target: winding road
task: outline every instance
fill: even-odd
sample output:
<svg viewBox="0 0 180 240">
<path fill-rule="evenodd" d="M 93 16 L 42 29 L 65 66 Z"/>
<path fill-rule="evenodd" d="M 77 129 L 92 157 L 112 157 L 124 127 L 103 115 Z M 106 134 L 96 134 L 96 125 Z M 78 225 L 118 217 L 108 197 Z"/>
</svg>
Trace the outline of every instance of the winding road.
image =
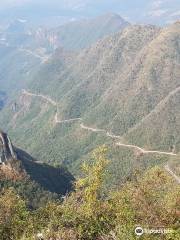
<svg viewBox="0 0 180 240">
<path fill-rule="evenodd" d="M 68 123 L 80 120 L 81 122 L 82 118 L 76 118 L 64 120 L 59 120 L 58 117 L 58 113 L 56 112 L 54 119 L 55 123 L 57 124 L 64 123 Z"/>
<path fill-rule="evenodd" d="M 49 97 L 41 94 L 35 94 L 28 91 L 24 89 L 22 91 L 23 96 L 24 95 L 30 96 L 39 97 L 43 99 L 48 102 L 54 106 L 58 107 L 57 106 L 57 103 Z"/>
<path fill-rule="evenodd" d="M 36 58 L 40 59 L 42 63 L 44 63 L 48 61 L 49 57 L 44 55 L 45 56 L 40 55 L 35 52 L 30 51 L 32 50 L 21 48 L 17 49 L 22 52 L 24 52 L 35 57 Z"/>
<path fill-rule="evenodd" d="M 103 129 L 94 128 L 89 126 L 86 126 L 82 121 L 84 120 L 81 118 L 76 118 L 64 120 L 59 120 L 58 118 L 58 114 L 57 111 L 54 117 L 54 121 L 56 124 L 73 122 L 76 121 L 80 121 L 80 127 L 85 130 L 98 133 L 103 133 L 108 137 L 112 138 L 113 139 L 118 139 L 121 141 L 122 141 L 122 137 L 117 135 L 115 135 Z M 159 151 L 147 150 L 146 150 L 136 145 L 126 144 L 121 142 L 117 142 L 116 145 L 117 146 L 129 148 L 134 149 L 138 151 L 143 154 L 156 154 L 173 156 L 177 156 L 178 155 L 172 152 Z M 58 103 L 53 100 L 49 97 L 42 94 L 36 94 L 32 93 L 27 90 L 23 89 L 22 92 L 22 94 L 29 96 L 35 97 L 39 97 L 48 102 L 57 108 L 58 104 Z M 171 175 L 172 175 L 177 182 L 180 183 L 180 178 L 170 169 L 169 165 L 167 165 L 163 168 Z"/>
<path fill-rule="evenodd" d="M 136 149 L 140 151 L 140 152 L 144 154 L 154 153 L 158 154 L 163 155 L 165 155 L 175 156 L 178 155 L 172 152 L 157 151 L 150 150 L 146 150 L 138 146 L 134 145 L 122 144 L 124 143 L 119 142 L 115 144 L 118 146 L 122 146 Z"/>
<path fill-rule="evenodd" d="M 92 132 L 107 132 L 105 130 L 101 129 L 94 128 L 90 127 L 87 126 L 82 123 L 80 125 L 81 128 Z"/>
</svg>

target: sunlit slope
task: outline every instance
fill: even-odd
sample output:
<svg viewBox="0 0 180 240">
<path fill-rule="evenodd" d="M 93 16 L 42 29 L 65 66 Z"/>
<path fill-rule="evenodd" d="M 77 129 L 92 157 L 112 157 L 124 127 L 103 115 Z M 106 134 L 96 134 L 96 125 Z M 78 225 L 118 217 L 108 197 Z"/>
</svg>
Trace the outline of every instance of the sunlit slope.
<svg viewBox="0 0 180 240">
<path fill-rule="evenodd" d="M 66 123 L 56 124 L 54 120 L 56 108 L 45 100 L 39 97 L 22 95 L 16 103 L 18 107 L 15 113 L 12 111 L 11 107 L 4 109 L 2 113 L 5 119 L 12 119 L 3 121 L 2 120 L 2 114 L 0 118 L 2 125 L 6 127 L 12 138 L 16 140 L 16 145 L 23 147 L 27 151 L 43 162 L 46 162 L 57 165 L 62 164 L 68 167 L 71 172 L 78 176 L 81 171 L 81 164 L 85 161 L 91 161 L 90 154 L 93 149 L 104 144 L 107 144 L 109 149 L 108 153 L 111 160 L 109 167 L 109 173 L 107 185 L 110 186 L 116 186 L 120 183 L 124 182 L 127 178 L 131 178 L 133 174 L 137 169 L 141 171 L 157 164 L 164 164 L 168 161 L 169 156 L 154 153 L 142 155 L 137 149 L 124 146 L 120 147 L 115 143 L 120 140 L 110 138 L 103 132 L 92 132 L 80 127 L 80 121 Z"/>
<path fill-rule="evenodd" d="M 136 125 L 126 133 L 124 137 L 126 138 L 128 142 L 135 143 L 140 145 L 145 146 L 150 149 L 159 149 L 159 148 L 168 150 L 176 152 L 180 150 L 180 141 L 179 137 L 180 133 L 180 108 L 179 110 L 180 102 L 180 86 L 173 91 L 154 108 L 149 114 Z"/>
<path fill-rule="evenodd" d="M 153 27 L 143 27 L 136 26 L 128 28 L 121 33 L 119 33 L 112 37 L 100 41 L 90 48 L 83 51 L 69 62 L 58 72 L 57 63 L 58 65 L 58 60 L 50 62 L 45 67 L 45 64 L 29 86 L 30 90 L 35 91 L 41 90 L 45 95 L 49 95 L 56 98 L 61 103 L 60 114 L 65 118 L 87 115 L 93 108 L 91 115 L 92 120 L 95 113 L 96 115 L 96 109 L 102 104 L 107 105 L 113 109 L 115 106 L 115 97 L 120 97 L 120 92 L 117 96 L 116 92 L 112 92 L 110 89 L 119 87 L 123 90 L 125 82 L 123 76 L 120 80 L 120 76 L 127 74 L 136 57 L 142 49 L 144 47 L 156 36 L 159 30 Z M 50 74 L 47 77 L 47 69 L 49 69 Z M 60 54 L 59 61 L 61 63 L 62 59 Z M 53 74 L 53 69 L 56 69 L 55 74 Z M 113 94 L 112 98 L 108 99 L 111 95 Z"/>
<path fill-rule="evenodd" d="M 17 144 L 42 161 L 53 163 L 62 163 L 70 168 L 72 172 L 77 173 L 82 162 L 94 148 L 105 143 L 110 145 L 112 162 L 111 169 L 114 175 L 119 177 L 118 181 L 122 181 L 136 169 L 144 169 L 157 164 L 164 164 L 169 160 L 171 152 L 178 153 L 180 149 L 179 142 L 179 78 L 180 74 L 179 66 L 180 56 L 179 58 L 180 24 L 176 23 L 166 28 L 162 29 L 151 26 L 130 26 L 120 33 L 97 42 L 95 45 L 76 54 L 67 53 L 61 49 L 47 62 L 41 65 L 37 72 L 31 76 L 31 81 L 24 91 L 1 112 L 0 122 L 5 130 L 9 131 L 10 135 L 16 140 Z M 169 155 L 158 153 L 144 153 L 138 147 L 148 150 L 154 150 L 169 153 Z M 78 118 L 77 121 L 67 122 L 60 121 Z M 109 137 L 113 134 L 118 135 L 120 139 Z M 16 110 L 12 111 L 12 105 L 16 103 Z M 103 129 L 103 131 L 96 131 L 92 129 Z M 134 147 L 127 145 L 134 144 Z M 117 146 L 117 142 L 122 143 Z"/>
<path fill-rule="evenodd" d="M 180 57 L 179 57 L 180 23 L 175 24 L 161 30 L 151 26 L 137 26 L 129 27 L 122 32 L 111 37 L 100 41 L 92 47 L 81 52 L 77 57 L 67 58 L 63 55 L 59 54 L 59 60 L 52 61 L 42 67 L 32 83 L 29 86 L 30 90 L 34 92 L 41 90 L 41 92 L 55 99 L 59 102 L 59 114 L 60 118 L 65 119 L 81 117 L 90 125 L 106 128 L 119 135 L 123 135 L 138 124 L 158 106 L 165 98 L 179 87 L 179 78 L 180 74 L 179 65 Z M 173 113 L 167 112 L 167 116 Z"/>
</svg>

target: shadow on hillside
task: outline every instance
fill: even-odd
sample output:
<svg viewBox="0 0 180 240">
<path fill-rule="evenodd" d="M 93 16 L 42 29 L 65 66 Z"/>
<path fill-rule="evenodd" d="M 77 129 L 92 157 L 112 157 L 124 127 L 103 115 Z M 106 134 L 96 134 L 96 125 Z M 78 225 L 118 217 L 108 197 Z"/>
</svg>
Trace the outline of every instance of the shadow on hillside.
<svg viewBox="0 0 180 240">
<path fill-rule="evenodd" d="M 44 189 L 54 193 L 56 193 L 64 195 L 73 189 L 73 181 L 75 180 L 73 176 L 69 171 L 64 168 L 56 168 L 46 164 L 43 164 L 35 162 L 35 159 L 25 152 L 22 150 L 18 149 L 16 150 L 18 159 L 20 159 L 22 163 L 22 166 L 30 177 L 32 181 L 33 180 L 42 186 Z"/>
</svg>

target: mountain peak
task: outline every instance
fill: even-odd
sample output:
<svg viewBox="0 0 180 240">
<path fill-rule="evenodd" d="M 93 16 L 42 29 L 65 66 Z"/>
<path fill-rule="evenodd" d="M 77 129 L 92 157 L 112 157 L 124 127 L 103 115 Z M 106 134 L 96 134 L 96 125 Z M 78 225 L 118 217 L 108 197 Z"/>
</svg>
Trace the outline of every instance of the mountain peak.
<svg viewBox="0 0 180 240">
<path fill-rule="evenodd" d="M 112 21 L 113 24 L 114 22 L 120 24 L 121 27 L 122 23 L 124 25 L 129 25 L 129 23 L 122 17 L 118 14 L 117 13 L 109 12 L 104 14 L 100 16 L 99 16 L 93 20 L 98 21 L 103 21 L 107 22 Z"/>
<path fill-rule="evenodd" d="M 71 22 L 57 28 L 56 33 L 57 38 L 59 43 L 66 49 L 74 50 L 86 48 L 90 46 L 99 40 L 102 39 L 107 36 L 112 35 L 122 30 L 127 26 L 129 25 L 129 23 L 118 15 L 119 14 L 111 13 L 106 13 L 106 14 L 89 19 Z"/>
</svg>

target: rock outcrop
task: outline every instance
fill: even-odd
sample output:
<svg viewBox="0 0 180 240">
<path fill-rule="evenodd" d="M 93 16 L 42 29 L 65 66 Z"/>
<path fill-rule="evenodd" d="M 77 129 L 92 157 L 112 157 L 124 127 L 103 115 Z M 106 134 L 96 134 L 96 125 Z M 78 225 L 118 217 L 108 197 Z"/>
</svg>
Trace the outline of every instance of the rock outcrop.
<svg viewBox="0 0 180 240">
<path fill-rule="evenodd" d="M 17 158 L 16 153 L 10 139 L 7 134 L 1 131 L 0 132 L 0 164 L 2 164 L 8 162 L 8 160 L 15 159 Z"/>
<path fill-rule="evenodd" d="M 27 181 L 37 185 L 44 190 L 50 192 L 62 195 L 64 195 L 73 189 L 73 181 L 75 180 L 72 174 L 68 170 L 61 167 L 57 168 L 49 165 L 37 162 L 34 158 L 24 151 L 20 149 L 13 146 L 10 139 L 7 134 L 0 130 L 0 187 L 1 189 L 1 184 L 4 180 L 15 181 L 20 181 L 25 183 Z"/>
</svg>

